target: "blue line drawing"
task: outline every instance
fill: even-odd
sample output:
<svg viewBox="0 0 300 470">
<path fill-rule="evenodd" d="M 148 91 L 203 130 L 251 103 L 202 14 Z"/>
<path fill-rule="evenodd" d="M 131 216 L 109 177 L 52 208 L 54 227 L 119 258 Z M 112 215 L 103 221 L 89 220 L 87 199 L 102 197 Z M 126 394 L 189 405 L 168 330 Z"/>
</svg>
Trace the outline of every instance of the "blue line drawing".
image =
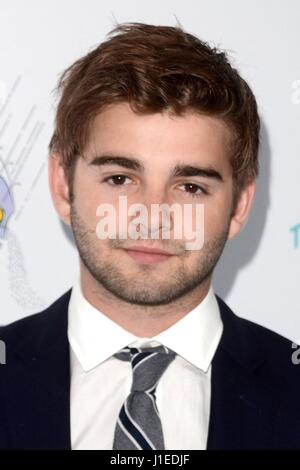
<svg viewBox="0 0 300 470">
<path fill-rule="evenodd" d="M 3 239 L 5 238 L 5 232 L 8 221 L 14 211 L 14 204 L 12 196 L 8 185 L 2 176 L 0 176 L 0 238 Z"/>
</svg>

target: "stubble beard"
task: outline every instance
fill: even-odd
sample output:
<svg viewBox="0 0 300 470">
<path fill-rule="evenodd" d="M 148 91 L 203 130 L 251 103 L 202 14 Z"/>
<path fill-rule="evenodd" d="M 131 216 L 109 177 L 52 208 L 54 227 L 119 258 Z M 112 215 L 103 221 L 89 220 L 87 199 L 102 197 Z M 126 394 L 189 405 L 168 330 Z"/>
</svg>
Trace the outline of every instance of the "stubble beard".
<svg viewBox="0 0 300 470">
<path fill-rule="evenodd" d="M 71 224 L 76 245 L 82 262 L 89 273 L 97 283 L 115 297 L 128 303 L 143 306 L 156 306 L 168 304 L 178 300 L 201 286 L 212 273 L 224 249 L 229 231 L 230 219 L 222 233 L 214 238 L 205 242 L 201 250 L 196 251 L 198 255 L 192 264 L 187 262 L 194 252 L 187 251 L 179 257 L 182 261 L 176 270 L 171 271 L 163 268 L 166 274 L 163 278 L 155 273 L 156 265 L 139 264 L 135 278 L 127 274 L 120 266 L 120 262 L 112 261 L 114 256 L 105 256 L 101 251 L 101 245 L 98 241 L 95 229 L 88 228 L 76 209 L 74 200 L 71 204 Z M 112 251 L 122 247 L 125 241 L 113 240 L 108 240 Z M 166 260 L 162 264 L 173 262 Z"/>
</svg>

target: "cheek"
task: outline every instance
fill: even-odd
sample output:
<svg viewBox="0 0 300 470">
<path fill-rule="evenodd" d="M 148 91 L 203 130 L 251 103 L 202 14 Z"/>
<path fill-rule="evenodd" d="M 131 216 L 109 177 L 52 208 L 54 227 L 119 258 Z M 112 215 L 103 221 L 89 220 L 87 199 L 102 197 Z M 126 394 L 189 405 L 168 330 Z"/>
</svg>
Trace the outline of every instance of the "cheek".
<svg viewBox="0 0 300 470">
<path fill-rule="evenodd" d="M 96 181 L 86 180 L 82 177 L 76 186 L 74 193 L 75 195 L 76 208 L 79 214 L 84 220 L 97 223 L 96 222 L 98 218 L 96 214 L 98 206 L 104 203 L 110 202 L 107 196 L 107 192 L 101 190 L 100 186 Z"/>
<path fill-rule="evenodd" d="M 95 238 L 95 241 L 97 241 L 96 233 L 96 229 L 99 218 L 96 214 L 97 204 L 95 200 L 91 197 L 82 197 L 78 192 L 74 201 L 74 208 L 76 211 L 77 216 L 83 229 L 88 232 L 90 237 Z"/>
<path fill-rule="evenodd" d="M 213 203 L 209 203 L 205 204 L 204 209 L 204 228 L 205 238 L 209 239 L 222 233 L 227 227 L 229 222 L 231 207 L 230 203 L 230 199 L 224 196 L 218 200 Z"/>
</svg>

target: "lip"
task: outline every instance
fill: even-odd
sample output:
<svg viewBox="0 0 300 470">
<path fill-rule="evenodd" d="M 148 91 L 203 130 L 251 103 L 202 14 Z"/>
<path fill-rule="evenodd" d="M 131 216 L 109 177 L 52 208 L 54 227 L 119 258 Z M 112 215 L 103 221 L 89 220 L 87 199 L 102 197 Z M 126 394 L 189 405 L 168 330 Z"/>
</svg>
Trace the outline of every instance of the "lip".
<svg viewBox="0 0 300 470">
<path fill-rule="evenodd" d="M 125 248 L 126 250 L 131 251 L 141 252 L 145 253 L 154 254 L 158 254 L 170 256 L 173 256 L 173 254 L 167 251 L 155 248 L 151 248 L 140 246 L 132 246 L 134 247 L 126 248 Z"/>
<path fill-rule="evenodd" d="M 134 246 L 129 248 L 123 249 L 127 254 L 136 261 L 145 264 L 155 264 L 163 262 L 169 259 L 174 255 L 164 250 L 159 249 L 155 248 L 151 248 L 140 246 Z"/>
</svg>

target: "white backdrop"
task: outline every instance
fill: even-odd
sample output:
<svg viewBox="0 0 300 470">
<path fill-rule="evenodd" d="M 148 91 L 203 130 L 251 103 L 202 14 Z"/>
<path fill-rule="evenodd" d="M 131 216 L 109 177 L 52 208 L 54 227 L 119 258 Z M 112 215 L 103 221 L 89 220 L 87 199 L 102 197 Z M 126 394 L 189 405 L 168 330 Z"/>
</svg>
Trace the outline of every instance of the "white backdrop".
<svg viewBox="0 0 300 470">
<path fill-rule="evenodd" d="M 76 59 L 101 42 L 117 21 L 137 21 L 156 24 L 175 25 L 177 18 L 186 30 L 213 44 L 230 51 L 230 56 L 252 88 L 257 98 L 262 120 L 261 172 L 258 182 L 257 198 L 247 225 L 238 238 L 228 243 L 214 276 L 214 291 L 224 298 L 237 314 L 266 326 L 294 340 L 300 340 L 299 292 L 300 286 L 300 157 L 300 131 L 300 3 L 296 0 L 283 1 L 265 0 L 240 1 L 236 0 L 187 0 L 183 2 L 172 0 L 145 2 L 130 0 L 46 0 L 0 0 L 0 174 L 9 185 L 15 204 L 15 210 L 7 225 L 6 236 L 0 243 L 0 324 L 4 324 L 38 311 L 47 306 L 71 286 L 78 271 L 78 258 L 70 234 L 60 222 L 52 205 L 47 180 L 47 145 L 52 132 L 54 113 L 54 98 L 52 93 L 61 72 Z"/>
</svg>

